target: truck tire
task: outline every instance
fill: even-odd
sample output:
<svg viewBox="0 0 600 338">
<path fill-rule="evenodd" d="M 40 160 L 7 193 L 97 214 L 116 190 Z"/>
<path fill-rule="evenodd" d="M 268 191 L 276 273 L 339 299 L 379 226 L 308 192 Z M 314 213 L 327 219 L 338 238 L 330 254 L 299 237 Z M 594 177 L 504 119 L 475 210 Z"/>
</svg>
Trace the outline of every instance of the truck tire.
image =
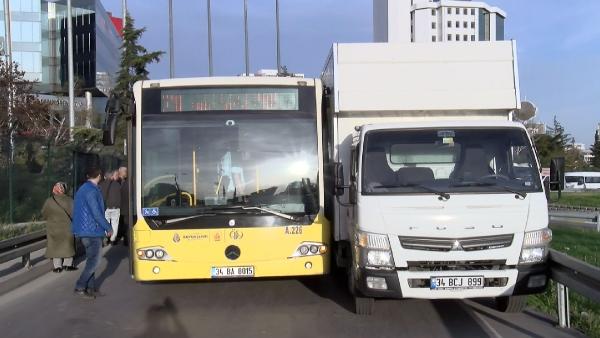
<svg viewBox="0 0 600 338">
<path fill-rule="evenodd" d="M 373 313 L 374 305 L 374 298 L 366 297 L 362 296 L 359 290 L 357 289 L 356 284 L 354 265 L 347 268 L 347 277 L 348 289 L 352 298 L 353 298 L 355 314 L 360 315 L 370 315 Z"/>
<path fill-rule="evenodd" d="M 522 312 L 525 308 L 527 304 L 527 295 L 520 295 L 518 296 L 512 296 L 496 297 L 495 301 L 497 310 L 502 312 L 515 313 Z"/>
<path fill-rule="evenodd" d="M 375 298 L 354 296 L 355 312 L 358 315 L 370 315 L 373 313 L 374 305 L 374 299 Z"/>
</svg>

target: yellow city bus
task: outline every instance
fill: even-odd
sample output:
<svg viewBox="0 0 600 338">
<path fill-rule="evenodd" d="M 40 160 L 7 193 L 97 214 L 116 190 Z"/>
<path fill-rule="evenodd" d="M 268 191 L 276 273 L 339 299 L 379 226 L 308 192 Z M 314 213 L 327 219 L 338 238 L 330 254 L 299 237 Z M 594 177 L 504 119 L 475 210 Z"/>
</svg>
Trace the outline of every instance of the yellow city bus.
<svg viewBox="0 0 600 338">
<path fill-rule="evenodd" d="M 200 78 L 139 81 L 134 86 L 135 108 L 132 177 L 134 195 L 133 208 L 137 217 L 132 232 L 132 266 L 134 279 L 141 281 L 319 275 L 327 273 L 329 269 L 330 224 L 324 216 L 324 195 L 321 117 L 322 86 L 319 80 L 293 77 L 210 77 Z"/>
</svg>

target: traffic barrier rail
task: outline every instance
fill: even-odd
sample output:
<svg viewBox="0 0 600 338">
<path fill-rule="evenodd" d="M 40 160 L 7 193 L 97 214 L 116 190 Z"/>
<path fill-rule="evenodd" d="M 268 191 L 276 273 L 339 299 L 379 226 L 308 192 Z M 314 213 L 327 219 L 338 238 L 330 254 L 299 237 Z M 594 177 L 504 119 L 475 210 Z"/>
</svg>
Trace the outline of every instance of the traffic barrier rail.
<svg viewBox="0 0 600 338">
<path fill-rule="evenodd" d="M 0 264 L 10 261 L 19 257 L 22 257 L 22 266 L 28 269 L 31 265 L 31 253 L 46 247 L 46 230 L 40 230 L 31 233 L 0 241 Z"/>
<path fill-rule="evenodd" d="M 600 232 L 600 211 L 594 212 L 583 212 L 579 211 L 575 212 L 571 211 L 567 211 L 549 210 L 549 216 L 552 217 L 572 219 L 582 220 L 596 223 L 596 231 Z"/>
<path fill-rule="evenodd" d="M 569 288 L 578 293 L 600 304 L 600 268 L 587 263 L 563 253 L 550 249 L 548 262 L 550 267 L 550 276 L 557 284 L 557 301 L 559 324 L 562 327 L 570 327 Z"/>
</svg>

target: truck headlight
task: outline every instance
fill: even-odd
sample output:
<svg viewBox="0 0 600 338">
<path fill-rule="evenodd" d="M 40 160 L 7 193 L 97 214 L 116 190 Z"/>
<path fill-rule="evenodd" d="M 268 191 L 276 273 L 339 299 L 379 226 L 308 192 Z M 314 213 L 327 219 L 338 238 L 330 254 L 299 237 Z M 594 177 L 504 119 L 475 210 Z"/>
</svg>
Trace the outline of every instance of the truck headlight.
<svg viewBox="0 0 600 338">
<path fill-rule="evenodd" d="M 387 235 L 376 234 L 358 231 L 355 235 L 355 248 L 357 256 L 359 259 L 359 264 L 367 268 L 378 268 L 391 269 L 394 267 L 394 263 L 390 245 Z"/>
<path fill-rule="evenodd" d="M 392 266 L 392 256 L 390 251 L 370 250 L 367 253 L 367 265 L 374 266 Z"/>
<path fill-rule="evenodd" d="M 542 229 L 525 233 L 522 249 L 519 262 L 521 264 L 529 264 L 544 262 L 548 253 L 548 247 L 552 239 L 552 232 L 549 228 Z"/>
</svg>

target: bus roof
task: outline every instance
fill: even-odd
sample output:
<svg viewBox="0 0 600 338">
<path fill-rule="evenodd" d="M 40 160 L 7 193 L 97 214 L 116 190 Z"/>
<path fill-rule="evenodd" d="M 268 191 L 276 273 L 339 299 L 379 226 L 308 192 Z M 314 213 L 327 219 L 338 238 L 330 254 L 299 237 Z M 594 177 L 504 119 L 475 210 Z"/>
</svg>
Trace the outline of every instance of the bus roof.
<svg viewBox="0 0 600 338">
<path fill-rule="evenodd" d="M 280 86 L 315 86 L 315 79 L 308 78 L 288 77 L 233 77 L 206 77 L 186 78 L 162 79 L 138 81 L 135 85 L 140 85 L 144 88 L 159 87 L 175 87 L 198 86 Z"/>
<path fill-rule="evenodd" d="M 595 177 L 600 177 L 600 172 L 567 172 L 566 171 L 565 176 L 578 176 Z"/>
</svg>

